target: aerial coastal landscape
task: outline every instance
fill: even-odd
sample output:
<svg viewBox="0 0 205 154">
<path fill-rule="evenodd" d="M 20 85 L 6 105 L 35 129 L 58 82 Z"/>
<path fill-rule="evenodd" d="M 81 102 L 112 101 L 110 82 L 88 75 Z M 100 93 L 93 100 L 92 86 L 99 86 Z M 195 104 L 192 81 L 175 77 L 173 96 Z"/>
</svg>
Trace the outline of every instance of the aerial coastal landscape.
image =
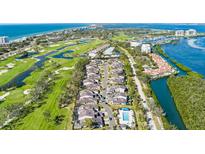
<svg viewBox="0 0 205 154">
<path fill-rule="evenodd" d="M 93 24 L 84 23 L 80 24 L 0 24 L 0 129 L 3 130 L 205 130 L 205 24 L 116 24 Z"/>
</svg>

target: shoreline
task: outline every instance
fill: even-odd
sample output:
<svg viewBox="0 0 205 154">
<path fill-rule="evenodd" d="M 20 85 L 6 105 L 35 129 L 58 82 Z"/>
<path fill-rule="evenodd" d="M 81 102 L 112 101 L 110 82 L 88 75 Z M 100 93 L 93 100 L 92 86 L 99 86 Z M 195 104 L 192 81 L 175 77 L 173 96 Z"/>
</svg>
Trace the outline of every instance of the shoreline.
<svg viewBox="0 0 205 154">
<path fill-rule="evenodd" d="M 86 25 L 84 26 L 80 26 L 68 28 L 58 29 L 54 30 L 50 30 L 42 32 L 39 32 L 27 34 L 20 36 L 15 37 L 11 37 L 7 36 L 10 38 L 12 39 L 8 42 L 12 43 L 15 42 L 19 42 L 30 37 L 37 36 L 41 36 L 47 34 L 49 34 L 57 32 L 61 32 L 67 30 L 71 30 L 83 28 L 88 26 Z M 15 23 L 14 25 L 16 25 Z M 32 23 L 31 25 L 33 25 Z M 8 35 L 4 35 L 6 36 Z"/>
</svg>

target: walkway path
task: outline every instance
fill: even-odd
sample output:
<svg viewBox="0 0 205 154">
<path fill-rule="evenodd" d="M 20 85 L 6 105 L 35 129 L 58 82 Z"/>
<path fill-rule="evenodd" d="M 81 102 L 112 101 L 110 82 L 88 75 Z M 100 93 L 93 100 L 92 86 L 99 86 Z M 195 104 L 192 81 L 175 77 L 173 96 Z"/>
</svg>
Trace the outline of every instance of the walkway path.
<svg viewBox="0 0 205 154">
<path fill-rule="evenodd" d="M 138 78 L 137 77 L 137 76 L 134 66 L 136 64 L 133 58 L 126 49 L 124 49 L 121 47 L 120 47 L 125 53 L 128 58 L 133 72 L 135 84 L 136 84 L 139 94 L 143 102 L 142 101 L 142 105 L 145 111 L 148 122 L 148 125 L 151 130 L 155 130 L 157 129 L 156 124 L 153 118 L 153 115 L 150 109 L 146 100 L 145 94 L 144 93 L 140 82 Z M 161 124 L 162 128 L 164 127 Z"/>
</svg>

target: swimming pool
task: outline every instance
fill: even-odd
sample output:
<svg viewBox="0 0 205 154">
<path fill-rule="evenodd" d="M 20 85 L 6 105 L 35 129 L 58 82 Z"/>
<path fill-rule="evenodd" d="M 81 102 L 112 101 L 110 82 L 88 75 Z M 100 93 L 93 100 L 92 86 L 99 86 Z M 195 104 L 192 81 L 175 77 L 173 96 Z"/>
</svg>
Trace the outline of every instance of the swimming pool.
<svg viewBox="0 0 205 154">
<path fill-rule="evenodd" d="M 123 112 L 123 121 L 129 121 L 129 113 L 127 112 Z"/>
</svg>

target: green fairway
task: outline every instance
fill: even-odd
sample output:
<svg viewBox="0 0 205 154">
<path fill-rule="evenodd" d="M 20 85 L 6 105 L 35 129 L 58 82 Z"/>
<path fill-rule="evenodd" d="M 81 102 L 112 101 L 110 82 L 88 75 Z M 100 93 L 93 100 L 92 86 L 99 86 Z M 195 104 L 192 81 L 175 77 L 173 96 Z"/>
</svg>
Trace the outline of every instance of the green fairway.
<svg viewBox="0 0 205 154">
<path fill-rule="evenodd" d="M 9 59 L 5 61 L 1 61 L 0 63 L 1 67 L 4 67 L 1 69 L 5 69 L 9 71 L 0 75 L 1 80 L 0 81 L 0 86 L 5 84 L 15 77 L 16 76 L 21 73 L 25 71 L 31 67 L 36 61 L 36 59 L 30 58 L 23 59 L 19 61 L 16 61 L 14 56 L 13 58 L 12 56 L 11 60 L 9 57 Z M 6 66 L 6 64 L 9 64 L 10 63 L 14 64 L 14 67 L 10 69 L 9 70 Z"/>
<path fill-rule="evenodd" d="M 66 71 L 68 72 L 62 74 L 65 74 L 61 76 L 64 78 L 56 80 L 54 87 L 53 87 L 51 92 L 48 94 L 47 99 L 45 99 L 46 104 L 43 105 L 27 116 L 21 121 L 21 125 L 20 125 L 15 129 L 28 129 L 37 130 L 42 129 L 46 130 L 53 129 L 66 129 L 67 125 L 68 114 L 68 110 L 67 108 L 61 109 L 58 106 L 59 97 L 66 84 L 68 80 L 70 80 L 71 75 L 71 71 Z M 60 125 L 56 125 L 53 120 L 57 115 L 62 115 L 64 116 L 64 120 L 63 121 Z M 44 117 L 44 113 L 45 111 L 49 112 L 51 116 L 50 118 L 52 119 L 48 120 Z"/>
<path fill-rule="evenodd" d="M 71 79 L 75 64 L 82 58 L 75 56 L 73 59 L 53 58 L 50 55 L 49 59 L 45 63 L 43 68 L 38 69 L 31 73 L 31 75 L 24 80 L 25 84 L 24 86 L 15 89 L 10 91 L 10 95 L 6 99 L 5 101 L 0 104 L 0 109 L 8 106 L 12 104 L 20 103 L 24 103 L 30 98 L 30 94 L 26 95 L 24 93 L 25 90 L 33 88 L 43 72 L 48 69 L 53 72 L 58 70 L 62 68 L 69 68 L 69 70 L 60 70 L 55 76 L 54 84 L 49 91 L 47 91 L 43 100 L 44 104 L 37 108 L 32 112 L 27 115 L 23 118 L 12 124 L 12 129 L 41 130 L 55 130 L 68 129 L 72 129 L 72 117 L 74 105 L 74 102 L 69 105 L 65 108 L 59 108 L 59 100 L 62 93 L 65 90 L 66 86 L 72 79 Z M 93 40 L 88 43 L 84 44 L 80 44 L 75 46 L 71 46 L 67 48 L 62 51 L 59 51 L 59 53 L 67 50 L 72 50 L 76 51 L 71 55 L 82 54 L 96 47 L 104 42 L 100 40 Z M 62 122 L 59 124 L 54 123 L 57 116 L 62 116 L 63 118 Z M 49 113 L 49 119 L 45 117 L 45 113 Z M 55 64 L 59 65 L 58 69 L 54 68 Z"/>
<path fill-rule="evenodd" d="M 115 34 L 113 38 L 112 36 L 112 40 L 117 41 L 127 41 L 132 39 L 133 38 L 127 35 L 122 32 L 119 32 L 116 36 Z"/>
</svg>

